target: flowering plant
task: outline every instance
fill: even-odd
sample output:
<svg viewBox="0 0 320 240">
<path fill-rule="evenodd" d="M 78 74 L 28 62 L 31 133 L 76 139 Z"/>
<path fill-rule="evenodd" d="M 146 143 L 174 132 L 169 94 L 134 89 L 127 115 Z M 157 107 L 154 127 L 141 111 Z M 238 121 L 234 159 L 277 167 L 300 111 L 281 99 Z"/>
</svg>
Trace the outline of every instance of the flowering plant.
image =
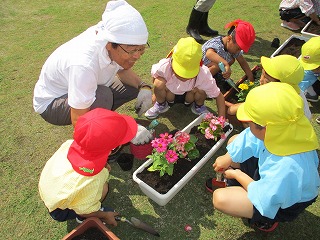
<svg viewBox="0 0 320 240">
<path fill-rule="evenodd" d="M 238 102 L 244 102 L 249 92 L 254 88 L 260 85 L 260 82 L 258 81 L 254 81 L 254 82 L 247 80 L 246 80 L 237 87 L 242 90 L 238 93 L 236 95 L 238 98 Z"/>
<path fill-rule="evenodd" d="M 223 116 L 218 117 L 211 113 L 207 113 L 202 120 L 203 121 L 199 124 L 198 128 L 202 134 L 204 134 L 206 139 L 212 139 L 216 141 L 218 140 L 218 138 L 224 139 L 226 138 L 225 133 L 223 130 L 226 120 Z"/>
<path fill-rule="evenodd" d="M 200 154 L 196 147 L 195 143 L 199 140 L 193 135 L 184 132 L 178 131 L 173 135 L 168 133 L 160 134 L 160 138 L 156 138 L 151 142 L 153 149 L 152 154 L 147 156 L 147 158 L 152 159 L 153 163 L 148 169 L 148 171 L 160 171 L 160 177 L 164 175 L 165 173 L 171 176 L 173 173 L 174 165 L 179 158 L 185 158 L 191 160 L 197 158 Z"/>
</svg>

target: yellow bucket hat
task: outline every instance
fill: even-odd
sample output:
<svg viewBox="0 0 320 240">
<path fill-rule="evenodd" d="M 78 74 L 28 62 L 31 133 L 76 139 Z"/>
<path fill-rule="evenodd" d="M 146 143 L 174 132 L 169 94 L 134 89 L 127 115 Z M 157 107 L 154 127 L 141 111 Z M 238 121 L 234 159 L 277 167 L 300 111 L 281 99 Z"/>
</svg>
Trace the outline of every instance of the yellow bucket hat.
<svg viewBox="0 0 320 240">
<path fill-rule="evenodd" d="M 196 42 L 195 38 L 189 37 L 185 37 L 187 38 L 181 38 L 173 49 L 172 56 L 172 67 L 175 73 L 179 76 L 186 79 L 193 78 L 197 76 L 200 70 L 200 64 L 202 57 L 202 49 L 200 44 Z"/>
<path fill-rule="evenodd" d="M 320 65 L 320 36 L 318 37 L 314 37 L 310 38 L 305 44 L 304 43 L 301 49 L 301 56 L 300 61 L 302 65 L 305 70 L 313 70 L 319 67 Z"/>
<path fill-rule="evenodd" d="M 276 79 L 284 83 L 288 83 L 289 84 L 299 93 L 300 93 L 300 89 L 298 85 L 303 79 L 304 77 L 304 70 L 298 59 L 296 57 L 289 55 L 280 55 L 272 58 L 270 58 L 263 56 L 261 58 L 261 63 L 263 68 L 266 72 L 267 74 Z"/>
<path fill-rule="evenodd" d="M 237 112 L 237 118 L 241 121 L 251 121 L 262 126 L 266 127 L 264 143 L 268 151 L 275 155 L 284 156 L 305 152 L 317 149 L 319 145 L 315 132 L 310 122 L 304 114 L 303 105 L 303 100 L 289 84 L 276 82 L 272 82 L 267 84 L 259 86 L 250 91 L 244 103 L 239 108 Z"/>
</svg>

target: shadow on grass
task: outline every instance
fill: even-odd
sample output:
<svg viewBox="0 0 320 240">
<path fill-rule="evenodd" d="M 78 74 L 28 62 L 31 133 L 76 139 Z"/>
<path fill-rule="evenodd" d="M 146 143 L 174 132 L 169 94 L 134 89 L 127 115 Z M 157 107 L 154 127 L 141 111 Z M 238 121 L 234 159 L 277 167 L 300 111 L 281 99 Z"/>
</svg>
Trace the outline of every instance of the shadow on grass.
<svg viewBox="0 0 320 240">
<path fill-rule="evenodd" d="M 279 223 L 278 229 L 277 227 L 274 232 L 267 233 L 257 230 L 245 233 L 241 237 L 237 238 L 238 240 L 251 239 L 297 239 L 298 236 L 301 239 L 320 239 L 320 227 L 319 229 L 320 221 L 320 217 L 313 214 L 306 210 L 295 220 L 291 222 Z"/>
<path fill-rule="evenodd" d="M 254 43 L 250 49 L 249 55 L 254 56 L 259 59 L 262 56 L 270 57 L 276 50 L 276 48 L 271 47 L 271 44 L 273 40 L 273 38 L 271 39 L 264 39 L 256 35 L 256 38 Z M 247 62 L 256 62 L 256 59 L 246 58 Z M 281 46 L 281 43 L 280 44 Z M 266 47 L 267 46 L 269 47 Z"/>
</svg>

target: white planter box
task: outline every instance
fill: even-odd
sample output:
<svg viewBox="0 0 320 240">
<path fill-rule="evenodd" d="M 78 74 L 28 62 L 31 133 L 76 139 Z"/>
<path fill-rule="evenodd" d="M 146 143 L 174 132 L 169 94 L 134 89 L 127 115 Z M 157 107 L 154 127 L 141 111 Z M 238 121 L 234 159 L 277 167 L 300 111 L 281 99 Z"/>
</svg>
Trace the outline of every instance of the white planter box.
<svg viewBox="0 0 320 240">
<path fill-rule="evenodd" d="M 309 37 L 297 35 L 292 35 L 276 50 L 271 56 L 271 58 L 277 56 L 288 44 L 291 40 L 291 39 L 296 38 L 296 39 L 303 40 L 305 42 L 306 42 L 311 38 Z M 298 55 L 297 59 L 299 57 Z"/>
<path fill-rule="evenodd" d="M 148 166 L 152 163 L 151 159 L 148 160 L 137 169 L 133 174 L 133 179 L 139 186 L 143 193 L 147 195 L 151 199 L 157 203 L 158 205 L 163 206 L 167 204 L 186 184 L 202 167 L 213 155 L 222 145 L 226 139 L 221 139 L 211 148 L 211 149 L 192 169 L 176 184 L 165 194 L 161 194 L 156 191 L 151 187 L 142 181 L 136 175 L 141 172 Z M 192 128 L 200 124 L 205 115 L 206 114 L 202 114 L 182 130 L 183 131 L 189 133 Z M 230 128 L 226 134 L 226 138 L 228 137 L 233 130 L 233 125 L 229 124 Z"/>
<path fill-rule="evenodd" d="M 301 31 L 301 34 L 309 38 L 314 37 L 320 36 L 320 35 L 315 34 L 308 32 L 307 31 L 307 30 L 310 25 L 312 21 L 311 19 Z"/>
</svg>

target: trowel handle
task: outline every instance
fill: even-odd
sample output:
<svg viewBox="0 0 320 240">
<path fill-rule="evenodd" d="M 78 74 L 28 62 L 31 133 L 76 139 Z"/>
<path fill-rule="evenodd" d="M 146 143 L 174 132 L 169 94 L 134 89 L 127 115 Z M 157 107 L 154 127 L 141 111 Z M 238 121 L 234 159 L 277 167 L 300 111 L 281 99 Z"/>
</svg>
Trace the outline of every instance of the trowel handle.
<svg viewBox="0 0 320 240">
<path fill-rule="evenodd" d="M 226 71 L 225 66 L 222 62 L 218 62 L 220 63 L 218 65 L 221 71 L 224 72 Z"/>
<path fill-rule="evenodd" d="M 118 221 L 122 222 L 126 222 L 132 225 L 132 223 L 125 217 L 119 216 L 115 216 L 115 220 Z"/>
<path fill-rule="evenodd" d="M 124 217 L 119 216 L 115 216 L 115 220 L 118 221 L 125 222 L 126 220 L 126 218 Z"/>
</svg>

